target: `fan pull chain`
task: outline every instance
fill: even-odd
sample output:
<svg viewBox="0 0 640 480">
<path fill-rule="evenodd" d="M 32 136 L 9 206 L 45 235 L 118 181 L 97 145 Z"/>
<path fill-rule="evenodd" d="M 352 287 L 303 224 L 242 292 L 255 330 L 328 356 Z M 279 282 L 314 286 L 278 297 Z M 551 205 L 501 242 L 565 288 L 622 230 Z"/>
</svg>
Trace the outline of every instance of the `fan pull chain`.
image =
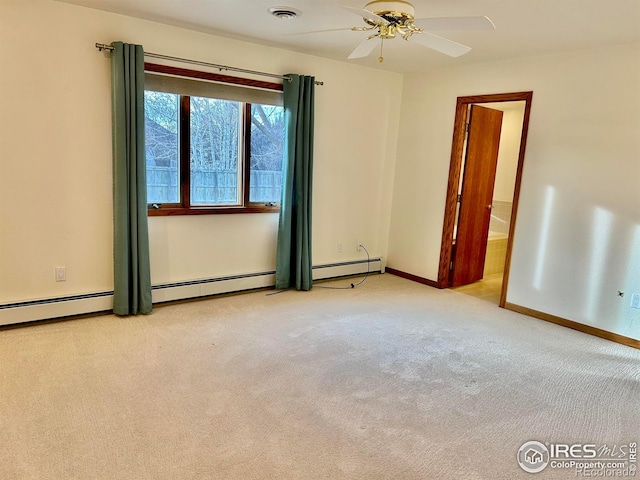
<svg viewBox="0 0 640 480">
<path fill-rule="evenodd" d="M 383 49 L 384 39 L 382 36 L 381 38 L 380 55 L 378 59 L 379 63 L 382 63 L 384 59 L 383 56 Z"/>
</svg>

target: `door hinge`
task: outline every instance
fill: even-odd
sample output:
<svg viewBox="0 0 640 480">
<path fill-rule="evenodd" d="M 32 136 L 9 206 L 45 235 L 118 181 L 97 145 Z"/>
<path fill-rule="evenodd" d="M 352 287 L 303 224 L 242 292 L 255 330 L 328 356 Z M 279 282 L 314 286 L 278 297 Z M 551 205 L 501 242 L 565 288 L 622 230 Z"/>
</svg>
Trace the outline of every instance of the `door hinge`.
<svg viewBox="0 0 640 480">
<path fill-rule="evenodd" d="M 461 194 L 458 194 L 457 197 L 457 203 L 461 203 Z"/>
<path fill-rule="evenodd" d="M 470 128 L 470 123 L 468 122 L 466 123 L 465 124 L 465 131 L 468 135 Z"/>
</svg>

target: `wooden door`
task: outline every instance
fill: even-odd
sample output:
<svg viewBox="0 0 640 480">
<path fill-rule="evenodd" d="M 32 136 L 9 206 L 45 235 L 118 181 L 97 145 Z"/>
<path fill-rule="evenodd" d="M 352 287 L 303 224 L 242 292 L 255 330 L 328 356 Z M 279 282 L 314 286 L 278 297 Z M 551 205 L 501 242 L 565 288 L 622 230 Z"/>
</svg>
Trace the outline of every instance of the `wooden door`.
<svg viewBox="0 0 640 480">
<path fill-rule="evenodd" d="M 472 104 L 470 113 L 466 155 L 460 199 L 460 206 L 453 260 L 452 286 L 464 285 L 482 279 L 484 267 L 497 163 L 503 112 Z"/>
</svg>

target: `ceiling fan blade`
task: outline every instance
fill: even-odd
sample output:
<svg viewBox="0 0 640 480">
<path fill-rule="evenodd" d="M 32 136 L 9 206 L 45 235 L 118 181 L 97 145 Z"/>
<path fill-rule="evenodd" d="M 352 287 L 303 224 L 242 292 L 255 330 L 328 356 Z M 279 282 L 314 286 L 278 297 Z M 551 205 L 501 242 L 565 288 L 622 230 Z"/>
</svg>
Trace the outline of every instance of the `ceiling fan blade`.
<svg viewBox="0 0 640 480">
<path fill-rule="evenodd" d="M 418 27 L 429 31 L 466 30 L 478 31 L 487 30 L 495 30 L 495 25 L 487 16 L 470 16 L 468 17 L 447 17 L 425 18 L 415 19 L 414 23 Z"/>
<path fill-rule="evenodd" d="M 344 9 L 353 13 L 357 15 L 362 18 L 365 18 L 377 24 L 389 25 L 389 23 L 387 20 L 367 10 L 346 6 L 340 6 L 340 8 Z"/>
<path fill-rule="evenodd" d="M 466 46 L 448 39 L 437 36 L 427 32 L 424 32 L 412 35 L 409 40 L 418 44 L 452 57 L 458 57 L 467 53 L 471 50 L 471 47 Z"/>
<path fill-rule="evenodd" d="M 351 53 L 348 57 L 348 59 L 352 59 L 365 57 L 369 55 L 376 47 L 378 43 L 377 41 L 378 37 L 368 38 L 361 42 Z"/>
</svg>

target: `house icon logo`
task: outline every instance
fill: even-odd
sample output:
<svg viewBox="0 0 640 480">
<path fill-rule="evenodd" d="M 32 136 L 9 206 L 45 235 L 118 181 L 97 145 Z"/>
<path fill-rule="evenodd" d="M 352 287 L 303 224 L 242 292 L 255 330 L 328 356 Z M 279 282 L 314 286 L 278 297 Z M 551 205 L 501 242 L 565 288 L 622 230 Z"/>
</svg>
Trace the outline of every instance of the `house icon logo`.
<svg viewBox="0 0 640 480">
<path fill-rule="evenodd" d="M 529 473 L 537 473 L 545 469 L 549 462 L 549 451 L 545 445 L 537 441 L 530 441 L 523 444 L 518 451 L 517 459 L 520 466 L 523 470 Z"/>
<path fill-rule="evenodd" d="M 543 460 L 543 454 L 538 451 L 531 448 L 525 453 L 525 457 L 526 461 L 532 464 L 536 464 L 542 462 Z"/>
</svg>

